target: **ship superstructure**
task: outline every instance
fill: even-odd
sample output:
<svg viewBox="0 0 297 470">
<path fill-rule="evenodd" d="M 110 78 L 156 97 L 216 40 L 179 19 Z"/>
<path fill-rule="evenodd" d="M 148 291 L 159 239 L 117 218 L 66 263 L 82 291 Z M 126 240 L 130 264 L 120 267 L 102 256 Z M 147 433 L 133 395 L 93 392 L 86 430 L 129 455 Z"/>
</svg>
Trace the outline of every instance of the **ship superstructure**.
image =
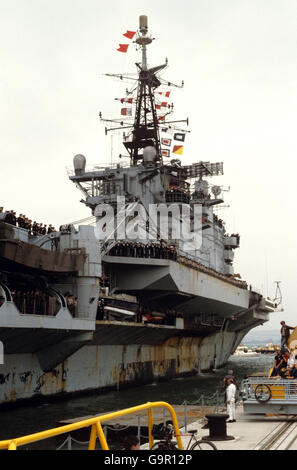
<svg viewBox="0 0 297 470">
<path fill-rule="evenodd" d="M 171 159 L 162 144 L 161 130 L 168 127 L 174 136 L 182 139 L 187 131 L 187 119 L 176 121 L 171 118 L 172 105 L 167 103 L 165 111 L 158 113 L 157 94 L 165 92 L 158 74 L 168 63 L 150 69 L 147 64 L 147 46 L 151 43 L 146 16 L 141 16 L 135 43 L 141 49 L 142 61 L 137 66 L 138 75 L 133 90 L 126 95 L 133 105 L 132 120 L 101 120 L 114 123 L 106 132 L 121 129 L 124 133 L 124 149 L 129 154 L 118 163 L 89 169 L 84 156 L 79 154 L 74 157 L 74 168 L 68 177 L 83 193 L 83 203 L 91 210 L 95 225 L 64 225 L 56 232 L 40 235 L 6 221 L 4 212 L 0 217 L 0 338 L 4 351 L 4 364 L 0 365 L 0 404 L 28 398 L 122 387 L 217 368 L 225 364 L 250 329 L 269 320 L 269 314 L 274 308 L 274 304 L 252 289 L 233 272 L 234 250 L 239 247 L 240 235 L 227 233 L 223 222 L 213 210 L 223 202 L 220 186 L 210 184 L 210 177 L 223 174 L 223 163 L 199 162 L 183 166 L 179 158 Z M 150 207 L 167 209 L 168 230 L 164 232 L 158 225 Z M 183 220 L 183 208 L 187 208 L 188 231 L 198 243 L 190 242 L 175 229 Z"/>
</svg>

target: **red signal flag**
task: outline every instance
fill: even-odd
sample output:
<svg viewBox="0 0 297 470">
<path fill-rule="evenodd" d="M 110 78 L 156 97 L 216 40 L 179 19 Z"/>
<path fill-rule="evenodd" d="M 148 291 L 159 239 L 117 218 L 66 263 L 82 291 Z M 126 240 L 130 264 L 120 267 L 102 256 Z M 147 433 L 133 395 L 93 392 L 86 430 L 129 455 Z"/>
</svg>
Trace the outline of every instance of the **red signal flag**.
<svg viewBox="0 0 297 470">
<path fill-rule="evenodd" d="M 132 108 L 122 108 L 121 111 L 121 115 L 130 116 L 132 116 Z"/>
<path fill-rule="evenodd" d="M 129 45 L 130 44 L 119 44 L 120 47 L 117 50 L 117 51 L 125 53 L 127 52 Z"/>
<path fill-rule="evenodd" d="M 127 102 L 128 103 L 132 104 L 133 102 L 133 98 L 121 98 L 121 103 Z"/>
<path fill-rule="evenodd" d="M 171 139 L 166 138 L 162 138 L 161 141 L 161 145 L 171 146 Z"/>
<path fill-rule="evenodd" d="M 131 31 L 127 30 L 127 32 L 122 35 L 126 37 L 129 39 L 133 39 L 133 38 L 136 33 L 136 32 Z"/>
<path fill-rule="evenodd" d="M 169 91 L 165 92 L 158 92 L 158 94 L 163 95 L 166 97 L 169 97 L 171 92 Z"/>
</svg>

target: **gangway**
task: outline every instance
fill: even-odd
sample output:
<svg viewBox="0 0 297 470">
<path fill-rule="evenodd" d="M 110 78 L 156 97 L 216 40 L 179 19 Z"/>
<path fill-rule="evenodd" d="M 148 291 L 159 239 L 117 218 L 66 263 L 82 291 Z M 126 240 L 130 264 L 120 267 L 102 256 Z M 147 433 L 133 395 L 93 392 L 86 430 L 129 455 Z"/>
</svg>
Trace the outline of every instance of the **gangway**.
<svg viewBox="0 0 297 470">
<path fill-rule="evenodd" d="M 268 413 L 297 415 L 297 380 L 287 378 L 285 379 L 277 377 L 250 377 L 243 380 L 240 387 L 243 401 L 244 412 L 250 414 L 264 414 Z"/>
</svg>

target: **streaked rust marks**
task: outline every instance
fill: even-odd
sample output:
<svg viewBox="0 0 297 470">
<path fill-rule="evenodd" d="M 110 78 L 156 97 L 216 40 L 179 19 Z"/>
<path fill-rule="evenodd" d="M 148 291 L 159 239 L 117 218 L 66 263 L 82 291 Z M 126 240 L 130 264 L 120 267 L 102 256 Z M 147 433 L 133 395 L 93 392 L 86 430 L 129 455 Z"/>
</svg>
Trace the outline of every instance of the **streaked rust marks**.
<svg viewBox="0 0 297 470">
<path fill-rule="evenodd" d="M 163 378 L 170 378 L 188 373 L 209 370 L 214 362 L 214 354 L 222 359 L 228 357 L 228 348 L 230 349 L 234 341 L 234 334 L 229 333 L 223 342 L 220 334 L 202 339 L 198 337 L 172 337 L 168 339 L 161 345 L 136 344 L 130 345 L 96 345 L 86 346 L 58 366 L 52 372 L 43 373 L 34 354 L 30 355 L 22 360 L 13 372 L 3 369 L 0 378 L 1 402 L 13 401 L 38 395 L 48 396 L 58 394 L 62 392 L 76 392 L 93 389 L 98 390 L 107 387 L 114 387 L 120 389 L 124 384 L 137 385 L 151 382 Z M 27 364 L 23 368 L 22 364 Z"/>
</svg>

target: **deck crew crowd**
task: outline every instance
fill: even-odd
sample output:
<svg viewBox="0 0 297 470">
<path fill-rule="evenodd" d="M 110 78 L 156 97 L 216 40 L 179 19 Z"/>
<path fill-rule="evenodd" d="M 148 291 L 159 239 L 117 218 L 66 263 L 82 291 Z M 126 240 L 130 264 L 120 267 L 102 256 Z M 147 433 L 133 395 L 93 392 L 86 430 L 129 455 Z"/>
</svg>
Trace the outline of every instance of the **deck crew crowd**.
<svg viewBox="0 0 297 470">
<path fill-rule="evenodd" d="M 21 314 L 30 314 L 55 316 L 60 308 L 61 304 L 57 297 L 53 294 L 39 289 L 32 289 L 30 290 L 22 288 L 18 288 L 11 291 L 12 299 Z M 78 298 L 69 292 L 65 292 L 64 296 L 68 310 L 74 317 L 77 316 L 77 310 Z M 0 295 L 0 308 L 5 302 L 5 298 Z"/>
<path fill-rule="evenodd" d="M 277 351 L 274 362 L 274 367 L 270 377 L 278 377 L 292 379 L 297 379 L 297 345 L 295 348 L 291 348 L 290 352 L 288 351 L 282 353 L 281 350 Z"/>
<path fill-rule="evenodd" d="M 72 315 L 73 317 L 77 316 L 77 310 L 78 298 L 73 295 L 72 293 L 68 292 L 64 294 L 64 299 L 65 297 L 67 307 L 69 311 Z"/>
<path fill-rule="evenodd" d="M 162 242 L 158 243 L 145 244 L 140 242 L 134 243 L 123 241 L 119 241 L 111 248 L 108 254 L 112 256 L 119 256 L 143 258 L 169 259 L 173 260 L 177 260 L 177 254 L 175 246 L 170 246 Z"/>
<path fill-rule="evenodd" d="M 48 315 L 52 316 L 56 314 L 60 305 L 56 297 L 44 291 L 36 289 L 29 290 L 21 289 L 11 290 L 12 297 L 15 304 L 20 312 L 20 313 L 27 314 Z"/>
<path fill-rule="evenodd" d="M 187 266 L 213 276 L 224 280 L 241 287 L 247 289 L 247 282 L 229 277 L 217 271 L 198 262 L 192 258 L 178 254 L 175 245 L 169 245 L 163 241 L 159 243 L 148 243 L 146 244 L 138 242 L 133 243 L 125 241 L 119 241 L 109 250 L 108 255 L 113 256 L 119 256 L 141 258 L 170 259 L 169 260 L 177 261 Z"/>
<path fill-rule="evenodd" d="M 118 242 L 112 247 L 108 253 L 111 256 L 119 256 L 143 258 L 167 259 L 177 261 L 182 264 L 210 275 L 214 276 L 245 288 L 247 288 L 247 283 L 243 281 L 225 276 L 224 274 L 220 273 L 215 270 L 204 265 L 189 257 L 178 254 L 174 245 L 169 246 L 165 242 L 146 244 L 138 242 L 136 243 L 127 242 L 123 241 L 124 242 Z"/>
<path fill-rule="evenodd" d="M 19 214 L 19 216 L 17 216 L 15 211 L 11 210 L 5 212 L 3 207 L 0 207 L 0 215 L 2 214 L 1 220 L 9 224 L 28 230 L 30 234 L 35 235 L 40 234 L 44 235 L 49 234 L 57 230 L 50 224 L 47 226 L 46 224 L 38 223 L 35 221 L 30 220 L 27 216 L 23 214 Z"/>
</svg>

